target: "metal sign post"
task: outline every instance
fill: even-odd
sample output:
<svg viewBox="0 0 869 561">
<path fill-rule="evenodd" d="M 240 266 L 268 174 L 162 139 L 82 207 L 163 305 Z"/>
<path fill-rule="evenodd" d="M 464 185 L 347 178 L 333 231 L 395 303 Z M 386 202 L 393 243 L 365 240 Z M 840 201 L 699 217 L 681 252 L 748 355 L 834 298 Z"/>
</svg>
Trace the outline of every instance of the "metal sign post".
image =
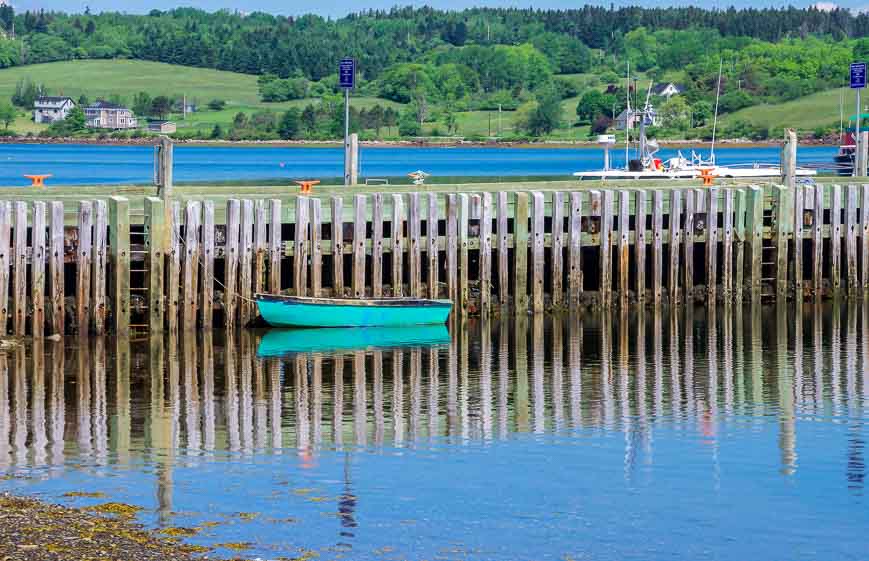
<svg viewBox="0 0 869 561">
<path fill-rule="evenodd" d="M 344 88 L 345 98 L 344 156 L 344 185 L 351 185 L 353 173 L 351 169 L 353 164 L 351 156 L 351 150 L 349 132 L 349 118 L 350 90 L 354 88 L 355 84 L 355 60 L 351 58 L 343 58 L 339 64 L 339 87 Z"/>
</svg>

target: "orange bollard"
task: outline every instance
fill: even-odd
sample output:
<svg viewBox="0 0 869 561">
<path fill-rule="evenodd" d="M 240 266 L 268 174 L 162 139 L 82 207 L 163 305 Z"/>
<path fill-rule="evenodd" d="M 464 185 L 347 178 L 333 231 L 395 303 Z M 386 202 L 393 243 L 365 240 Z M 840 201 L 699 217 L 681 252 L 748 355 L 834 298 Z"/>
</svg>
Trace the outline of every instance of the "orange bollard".
<svg viewBox="0 0 869 561">
<path fill-rule="evenodd" d="M 30 179 L 32 182 L 31 187 L 45 187 L 44 180 L 52 176 L 51 174 L 42 174 L 40 175 L 24 175 L 24 177 Z"/>
<path fill-rule="evenodd" d="M 702 186 L 712 186 L 714 183 L 714 179 L 718 176 L 712 174 L 713 168 L 701 168 L 699 177 L 703 180 Z"/>
<path fill-rule="evenodd" d="M 312 187 L 320 183 L 320 180 L 298 180 L 294 182 L 300 185 L 300 193 L 305 194 L 310 194 L 312 191 Z"/>
</svg>

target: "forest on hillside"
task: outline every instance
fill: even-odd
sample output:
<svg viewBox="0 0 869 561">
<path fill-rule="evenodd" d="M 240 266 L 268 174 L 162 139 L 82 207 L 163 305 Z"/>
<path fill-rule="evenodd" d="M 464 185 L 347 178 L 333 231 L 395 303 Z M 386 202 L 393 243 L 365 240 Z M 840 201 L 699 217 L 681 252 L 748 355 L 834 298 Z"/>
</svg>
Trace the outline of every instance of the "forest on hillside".
<svg viewBox="0 0 869 561">
<path fill-rule="evenodd" d="M 329 98 L 337 93 L 337 60 L 348 55 L 358 60 L 360 94 L 406 105 L 404 136 L 419 134 L 426 122 L 438 121 L 448 133 L 455 132 L 456 112 L 512 110 L 523 133 L 535 137 L 543 136 L 566 122 L 604 130 L 630 94 L 641 104 L 646 81 L 672 80 L 685 89 L 676 102 L 661 108 L 668 128 L 683 130 L 706 126 L 721 74 L 720 112 L 727 113 L 762 103 L 779 103 L 843 85 L 850 61 L 869 57 L 869 14 L 838 10 L 784 8 L 711 10 L 691 7 L 655 8 L 585 6 L 576 10 L 474 9 L 459 11 L 407 8 L 362 12 L 335 20 L 315 16 L 289 17 L 258 13 L 207 12 L 190 8 L 151 12 L 147 15 L 34 12 L 15 13 L 9 5 L 0 6 L 0 25 L 6 32 L 0 43 L 0 68 L 61 60 L 129 58 L 259 75 L 259 93 L 263 102 Z M 565 115 L 560 103 L 576 98 L 576 114 Z M 623 84 L 627 66 L 644 84 Z"/>
</svg>

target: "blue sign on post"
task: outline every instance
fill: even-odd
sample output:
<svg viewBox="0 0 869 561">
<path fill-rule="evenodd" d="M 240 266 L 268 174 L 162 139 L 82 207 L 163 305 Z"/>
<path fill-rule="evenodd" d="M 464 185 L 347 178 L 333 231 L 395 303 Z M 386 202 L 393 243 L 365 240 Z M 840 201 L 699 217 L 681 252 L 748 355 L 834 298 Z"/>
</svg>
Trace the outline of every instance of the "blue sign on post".
<svg viewBox="0 0 869 561">
<path fill-rule="evenodd" d="M 353 89 L 355 84 L 355 60 L 351 58 L 345 58 L 340 61 L 339 66 L 339 87 L 349 89 Z"/>
<path fill-rule="evenodd" d="M 865 88 L 867 84 L 866 79 L 867 62 L 857 62 L 850 65 L 850 88 L 855 89 L 860 89 Z"/>
</svg>

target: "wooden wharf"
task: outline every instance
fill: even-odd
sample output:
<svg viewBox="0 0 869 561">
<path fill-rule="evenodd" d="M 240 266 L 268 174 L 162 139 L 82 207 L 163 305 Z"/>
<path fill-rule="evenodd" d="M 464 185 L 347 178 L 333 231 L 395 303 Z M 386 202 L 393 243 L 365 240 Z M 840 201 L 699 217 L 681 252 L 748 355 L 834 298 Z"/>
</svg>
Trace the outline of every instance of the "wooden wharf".
<svg viewBox="0 0 869 561">
<path fill-rule="evenodd" d="M 510 185 L 408 187 L 326 188 L 309 195 L 289 194 L 287 188 L 177 188 L 170 197 L 157 197 L 147 188 L 86 189 L 48 188 L 31 195 L 14 188 L 0 203 L 0 328 L 4 334 L 127 333 L 132 329 L 175 332 L 216 327 L 239 328 L 257 320 L 252 297 L 257 292 L 349 297 L 409 296 L 453 299 L 457 314 L 527 313 L 570 308 L 597 309 L 842 298 L 869 297 L 869 184 L 728 185 L 705 187 L 682 183 L 583 188 L 576 181 Z"/>
</svg>

